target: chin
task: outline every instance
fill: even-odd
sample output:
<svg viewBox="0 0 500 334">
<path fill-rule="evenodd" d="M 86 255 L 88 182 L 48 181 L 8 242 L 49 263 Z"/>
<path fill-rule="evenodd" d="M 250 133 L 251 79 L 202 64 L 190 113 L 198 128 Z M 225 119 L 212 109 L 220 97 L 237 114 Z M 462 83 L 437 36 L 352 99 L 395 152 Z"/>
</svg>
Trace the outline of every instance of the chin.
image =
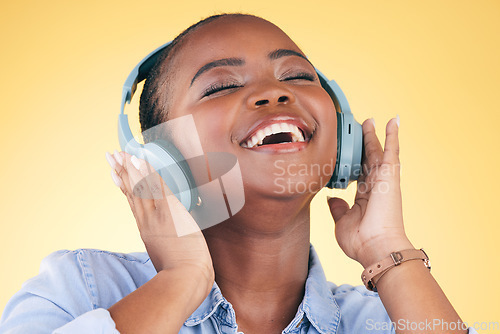
<svg viewBox="0 0 500 334">
<path fill-rule="evenodd" d="M 329 178 L 324 178 L 295 177 L 272 175 L 257 177 L 253 175 L 252 180 L 248 180 L 244 181 L 246 193 L 248 192 L 259 197 L 278 200 L 295 199 L 301 197 L 305 199 L 314 197 L 314 195 L 322 189 L 324 185 L 328 182 Z"/>
</svg>

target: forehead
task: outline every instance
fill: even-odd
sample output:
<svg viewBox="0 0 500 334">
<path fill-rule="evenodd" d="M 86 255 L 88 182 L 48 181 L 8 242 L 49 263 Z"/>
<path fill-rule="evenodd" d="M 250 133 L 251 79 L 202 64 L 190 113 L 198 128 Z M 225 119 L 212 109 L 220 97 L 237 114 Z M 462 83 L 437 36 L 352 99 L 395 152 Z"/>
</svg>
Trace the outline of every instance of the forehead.
<svg viewBox="0 0 500 334">
<path fill-rule="evenodd" d="M 192 68 L 203 65 L 207 61 L 229 57 L 247 58 L 247 57 L 267 55 L 271 51 L 278 49 L 289 49 L 302 53 L 296 45 L 283 31 L 273 24 L 265 20 L 254 17 L 241 16 L 231 17 L 232 16 L 218 19 L 200 27 L 188 35 L 176 56 L 175 65 L 181 67 L 188 66 Z"/>
</svg>

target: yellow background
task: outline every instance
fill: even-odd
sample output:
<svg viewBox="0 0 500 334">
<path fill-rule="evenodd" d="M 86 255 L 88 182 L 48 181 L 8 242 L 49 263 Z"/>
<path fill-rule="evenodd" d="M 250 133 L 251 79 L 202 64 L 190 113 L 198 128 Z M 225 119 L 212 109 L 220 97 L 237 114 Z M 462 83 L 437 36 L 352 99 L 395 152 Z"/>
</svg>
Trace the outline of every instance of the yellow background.
<svg viewBox="0 0 500 334">
<path fill-rule="evenodd" d="M 464 321 L 500 321 L 499 262 L 500 227 L 497 198 L 499 192 L 497 135 L 499 122 L 500 54 L 500 1 L 273 1 L 265 0 L 243 1 L 146 1 L 141 5 L 139 1 L 20 1 L 2 2 L 0 13 L 0 68 L 1 185 L 0 212 L 0 311 L 25 280 L 37 274 L 41 259 L 57 249 L 96 248 L 124 252 L 144 250 L 128 203 L 111 179 L 104 152 L 118 148 L 116 125 L 122 85 L 128 73 L 142 57 L 202 17 L 226 11 L 242 11 L 262 16 L 277 24 L 292 37 L 321 71 L 338 82 L 347 96 L 357 121 L 375 116 L 379 137 L 384 138 L 385 123 L 398 113 L 401 119 L 400 136 L 404 214 L 407 232 L 415 247 L 424 247 L 432 260 L 433 273 Z M 333 222 L 325 204 L 325 194 L 340 195 L 352 202 L 353 186 L 347 191 L 324 191 L 313 202 L 313 243 L 320 254 L 328 278 L 336 283 L 360 284 L 361 266 L 346 257 L 337 246 L 333 232 Z M 130 107 L 128 111 L 138 134 L 137 111 Z"/>
</svg>

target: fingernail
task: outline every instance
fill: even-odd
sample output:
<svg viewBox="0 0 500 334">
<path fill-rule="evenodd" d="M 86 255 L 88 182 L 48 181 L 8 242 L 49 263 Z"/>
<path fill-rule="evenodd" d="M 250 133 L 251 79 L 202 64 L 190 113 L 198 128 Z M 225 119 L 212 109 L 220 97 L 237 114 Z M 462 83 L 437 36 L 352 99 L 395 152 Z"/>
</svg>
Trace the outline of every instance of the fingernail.
<svg viewBox="0 0 500 334">
<path fill-rule="evenodd" d="M 396 122 L 399 129 L 400 123 L 400 118 L 398 114 L 396 116 Z"/>
<path fill-rule="evenodd" d="M 108 163 L 111 167 L 111 168 L 115 169 L 116 167 L 116 163 L 115 161 L 109 152 L 106 152 L 105 157 L 106 155 L 106 159 Z"/>
<path fill-rule="evenodd" d="M 116 161 L 122 166 L 123 166 L 123 159 L 119 152 L 116 150 L 115 150 L 113 155 Z"/>
<path fill-rule="evenodd" d="M 132 155 L 131 160 L 132 163 L 134 167 L 138 170 L 140 170 L 140 163 L 138 159 L 135 155 Z"/>
<path fill-rule="evenodd" d="M 114 182 L 117 187 L 121 187 L 122 183 L 121 179 L 119 177 L 114 171 L 115 170 L 111 170 L 111 175 Z"/>
<path fill-rule="evenodd" d="M 376 125 L 376 124 L 374 119 L 372 116 L 371 121 L 372 121 L 374 128 Z"/>
</svg>

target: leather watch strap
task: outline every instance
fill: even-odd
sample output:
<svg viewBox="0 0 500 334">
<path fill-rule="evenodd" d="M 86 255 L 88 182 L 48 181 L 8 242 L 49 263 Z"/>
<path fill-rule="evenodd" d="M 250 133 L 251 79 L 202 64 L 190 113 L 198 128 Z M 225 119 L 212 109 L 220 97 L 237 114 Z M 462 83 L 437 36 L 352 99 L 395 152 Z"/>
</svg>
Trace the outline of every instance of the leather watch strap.
<svg viewBox="0 0 500 334">
<path fill-rule="evenodd" d="M 371 291 L 377 291 L 376 286 L 376 282 L 389 270 L 394 267 L 399 265 L 404 262 L 412 260 L 423 260 L 426 267 L 430 270 L 430 263 L 429 259 L 427 255 L 423 249 L 409 249 L 396 252 L 392 252 L 390 256 L 366 268 L 363 272 L 361 276 L 363 282 L 367 289 Z"/>
</svg>

